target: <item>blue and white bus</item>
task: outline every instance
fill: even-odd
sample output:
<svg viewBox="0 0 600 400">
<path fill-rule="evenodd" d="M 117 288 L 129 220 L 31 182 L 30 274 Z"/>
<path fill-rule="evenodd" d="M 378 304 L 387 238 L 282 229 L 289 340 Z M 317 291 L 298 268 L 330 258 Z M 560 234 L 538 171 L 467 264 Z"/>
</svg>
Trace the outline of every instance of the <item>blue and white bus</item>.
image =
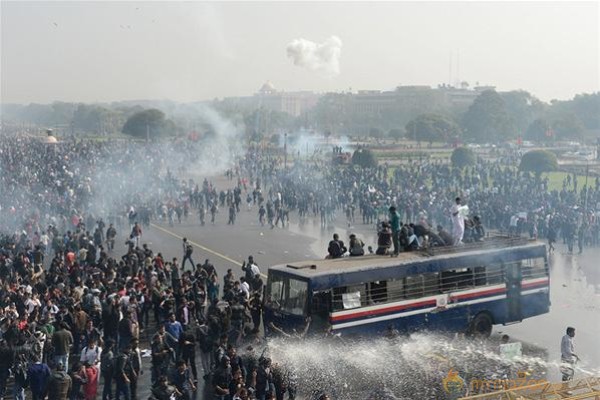
<svg viewBox="0 0 600 400">
<path fill-rule="evenodd" d="M 495 237 L 479 243 L 457 247 L 444 247 L 421 251 L 403 253 L 394 258 L 374 255 L 284 264 L 269 268 L 264 308 L 264 318 L 267 327 L 271 324 L 286 331 L 303 330 L 310 316 L 309 333 L 331 331 L 348 335 L 381 334 L 392 327 L 404 333 L 422 329 L 460 331 L 485 336 L 490 335 L 493 325 L 514 323 L 548 312 L 550 307 L 549 276 L 545 245 L 538 242 L 515 238 Z"/>
</svg>

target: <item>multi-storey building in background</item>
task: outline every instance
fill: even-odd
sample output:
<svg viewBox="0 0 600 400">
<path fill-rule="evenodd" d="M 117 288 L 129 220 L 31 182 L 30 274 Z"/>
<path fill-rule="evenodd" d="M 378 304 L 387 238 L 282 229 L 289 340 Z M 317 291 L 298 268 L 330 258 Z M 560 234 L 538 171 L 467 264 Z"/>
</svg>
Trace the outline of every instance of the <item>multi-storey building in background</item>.
<svg viewBox="0 0 600 400">
<path fill-rule="evenodd" d="M 233 97 L 225 98 L 224 101 L 228 103 L 237 103 L 246 108 L 258 109 L 262 108 L 273 111 L 286 113 L 292 116 L 297 117 L 302 115 L 311 109 L 316 106 L 321 95 L 310 91 L 299 91 L 289 92 L 277 90 L 271 82 L 267 81 L 254 95 L 242 97 Z"/>
<path fill-rule="evenodd" d="M 424 112 L 434 112 L 443 109 L 466 109 L 482 91 L 495 88 L 491 86 L 480 86 L 470 89 L 466 83 L 459 88 L 445 85 L 441 85 L 436 88 L 424 85 L 399 86 L 395 89 L 390 91 L 372 90 L 362 90 L 346 94 L 344 107 L 348 113 L 377 115 L 401 111 Z M 237 103 L 250 108 L 262 108 L 279 112 L 283 112 L 296 117 L 304 114 L 316 106 L 319 100 L 324 95 L 309 91 L 299 91 L 289 92 L 278 90 L 268 80 L 253 96 L 224 98 L 224 101 Z"/>
</svg>

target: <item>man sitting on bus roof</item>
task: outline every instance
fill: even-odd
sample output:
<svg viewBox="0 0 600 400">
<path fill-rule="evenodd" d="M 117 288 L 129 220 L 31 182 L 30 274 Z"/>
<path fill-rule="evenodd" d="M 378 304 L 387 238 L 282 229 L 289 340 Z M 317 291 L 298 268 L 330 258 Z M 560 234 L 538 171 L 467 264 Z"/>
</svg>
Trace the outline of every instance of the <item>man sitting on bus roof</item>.
<svg viewBox="0 0 600 400">
<path fill-rule="evenodd" d="M 399 241 L 403 251 L 413 251 L 419 249 L 419 243 L 417 237 L 414 232 L 413 228 L 414 224 L 410 223 L 411 224 L 404 224 L 401 228 L 399 235 L 400 235 Z"/>
<path fill-rule="evenodd" d="M 473 236 L 475 241 L 483 241 L 485 236 L 485 230 L 483 225 L 479 216 L 478 217 L 477 215 L 473 217 L 474 228 L 473 226 Z"/>
<path fill-rule="evenodd" d="M 339 239 L 339 235 L 336 233 L 334 233 L 333 238 L 329 243 L 328 250 L 328 254 L 327 258 L 331 259 L 340 258 L 347 252 L 347 248 L 345 246 L 343 241 Z"/>
<path fill-rule="evenodd" d="M 445 246 L 449 246 L 453 244 L 453 238 L 451 234 L 442 227 L 444 226 L 438 225 L 437 228 L 438 232 L 438 236 L 442 241 L 443 242 L 439 245 Z"/>
<path fill-rule="evenodd" d="M 380 228 L 378 232 L 378 246 L 375 254 L 381 255 L 385 255 L 389 254 L 389 250 L 392 246 L 392 233 L 390 225 L 387 221 L 383 221 Z"/>
<path fill-rule="evenodd" d="M 350 238 L 349 245 L 349 252 L 351 257 L 356 256 L 361 256 L 365 254 L 364 249 L 364 243 L 361 239 L 357 238 L 355 234 L 352 234 L 348 237 Z"/>
</svg>

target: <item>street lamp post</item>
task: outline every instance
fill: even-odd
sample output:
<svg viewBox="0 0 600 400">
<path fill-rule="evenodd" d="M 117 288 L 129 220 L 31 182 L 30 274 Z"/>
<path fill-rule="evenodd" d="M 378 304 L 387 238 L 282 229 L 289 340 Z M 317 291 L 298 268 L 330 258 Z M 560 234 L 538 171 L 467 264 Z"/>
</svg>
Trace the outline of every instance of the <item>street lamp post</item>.
<svg viewBox="0 0 600 400">
<path fill-rule="evenodd" d="M 584 207 L 584 211 L 587 217 L 587 211 L 588 195 L 589 187 L 588 189 L 588 185 L 589 165 L 589 160 L 586 160 L 586 168 L 585 187 L 585 192 Z"/>
<path fill-rule="evenodd" d="M 284 133 L 284 168 L 287 169 L 287 133 L 288 132 Z"/>
</svg>

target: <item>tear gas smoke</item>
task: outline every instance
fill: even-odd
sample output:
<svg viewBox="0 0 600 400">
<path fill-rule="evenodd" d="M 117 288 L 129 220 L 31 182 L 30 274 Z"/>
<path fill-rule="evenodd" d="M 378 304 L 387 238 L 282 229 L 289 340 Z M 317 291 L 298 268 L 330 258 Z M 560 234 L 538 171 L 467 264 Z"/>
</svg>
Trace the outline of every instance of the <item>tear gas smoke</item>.
<svg viewBox="0 0 600 400">
<path fill-rule="evenodd" d="M 339 62 L 341 54 L 342 42 L 340 38 L 336 36 L 332 36 L 321 43 L 316 43 L 302 38 L 293 40 L 286 47 L 287 56 L 292 59 L 294 65 L 325 74 L 329 76 L 335 76 L 340 74 L 340 64 Z"/>
<path fill-rule="evenodd" d="M 329 138 L 329 139 L 322 135 L 306 129 L 301 129 L 293 133 L 290 133 L 287 138 L 287 144 L 288 152 L 292 153 L 299 153 L 300 158 L 310 158 L 317 155 L 322 156 L 328 152 L 331 152 L 333 146 L 340 146 L 344 152 L 352 152 L 352 146 L 351 142 L 347 136 L 333 137 Z M 279 135 L 278 147 L 284 147 L 285 143 L 285 139 L 284 135 Z"/>
<path fill-rule="evenodd" d="M 178 199 L 183 195 L 182 189 L 189 187 L 187 182 L 179 182 L 175 176 L 182 176 L 184 171 L 190 174 L 199 185 L 203 179 L 221 174 L 235 163 L 237 152 L 243 150 L 242 129 L 206 105 L 179 106 L 172 112 L 192 118 L 206 129 L 203 136 L 196 142 L 183 137 L 147 143 L 137 141 L 112 141 L 104 142 L 64 140 L 55 145 L 49 146 L 34 138 L 18 137 L 4 138 L 0 145 L 0 183 L 2 187 L 0 194 L 0 215 L 1 233 L 20 231 L 25 221 L 34 220 L 43 229 L 49 224 L 67 228 L 71 215 L 86 215 L 86 224 L 93 226 L 93 218 L 113 219 L 120 215 L 124 215 L 131 206 L 143 206 L 154 211 L 157 203 Z"/>
<path fill-rule="evenodd" d="M 203 140 L 202 146 L 198 149 L 197 159 L 189 168 L 192 174 L 204 176 L 214 176 L 222 173 L 235 164 L 236 157 L 243 153 L 243 127 L 225 118 L 214 109 L 204 105 L 196 105 L 197 118 L 207 126 L 208 130 Z"/>
</svg>

